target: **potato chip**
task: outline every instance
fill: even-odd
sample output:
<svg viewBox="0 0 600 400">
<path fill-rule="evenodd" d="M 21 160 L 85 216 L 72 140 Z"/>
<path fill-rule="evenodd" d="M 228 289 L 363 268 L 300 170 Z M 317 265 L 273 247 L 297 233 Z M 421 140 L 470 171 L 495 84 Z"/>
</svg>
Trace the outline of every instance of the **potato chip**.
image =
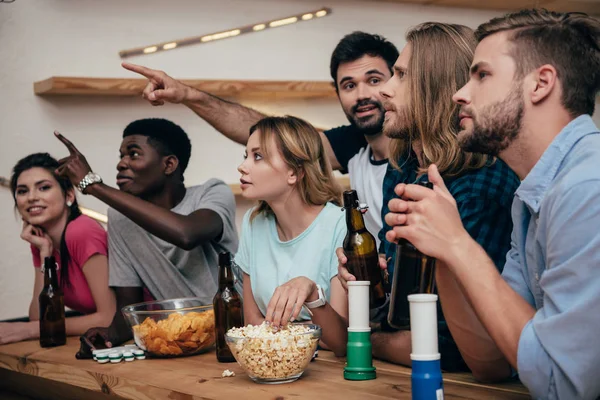
<svg viewBox="0 0 600 400">
<path fill-rule="evenodd" d="M 205 312 L 190 312 L 185 314 L 181 314 L 176 312 L 171 314 L 165 319 L 157 321 L 149 317 L 141 324 L 133 326 L 133 332 L 137 340 L 141 341 L 149 352 L 156 355 L 169 356 L 173 356 L 191 354 L 198 352 L 214 344 L 215 339 L 214 332 L 215 326 L 213 309 Z"/>
</svg>

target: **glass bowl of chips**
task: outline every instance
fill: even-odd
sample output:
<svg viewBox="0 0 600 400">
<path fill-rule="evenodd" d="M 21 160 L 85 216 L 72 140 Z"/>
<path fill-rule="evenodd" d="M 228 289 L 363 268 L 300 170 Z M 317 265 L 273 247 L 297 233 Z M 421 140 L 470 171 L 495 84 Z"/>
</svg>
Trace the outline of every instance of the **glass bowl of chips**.
<svg viewBox="0 0 600 400">
<path fill-rule="evenodd" d="M 199 298 L 181 298 L 168 300 L 139 303 L 127 306 L 122 309 L 123 314 L 132 329 L 134 340 L 137 346 L 146 351 L 149 355 L 157 357 L 177 357 L 195 355 L 206 351 L 214 346 L 215 340 L 215 324 L 213 306 L 204 304 Z"/>
<path fill-rule="evenodd" d="M 285 328 L 276 329 L 266 323 L 256 326 L 250 325 L 240 328 L 232 328 L 225 335 L 226 342 L 236 360 L 254 382 L 269 384 L 289 383 L 298 379 L 307 367 L 315 354 L 321 335 L 321 329 L 318 325 L 310 324 L 288 324 Z"/>
</svg>

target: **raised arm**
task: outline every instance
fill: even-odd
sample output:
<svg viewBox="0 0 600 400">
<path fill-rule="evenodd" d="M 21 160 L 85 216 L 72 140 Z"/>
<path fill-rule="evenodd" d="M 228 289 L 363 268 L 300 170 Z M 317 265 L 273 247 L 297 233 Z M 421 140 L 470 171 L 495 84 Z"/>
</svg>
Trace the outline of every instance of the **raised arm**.
<svg viewBox="0 0 600 400">
<path fill-rule="evenodd" d="M 220 238 L 224 229 L 224 222 L 216 211 L 208 209 L 199 209 L 188 215 L 182 215 L 155 205 L 132 195 L 102 184 L 93 184 L 86 189 L 86 193 L 92 195 L 126 216 L 145 230 L 160 238 L 185 250 L 190 250 L 205 242 Z"/>
<path fill-rule="evenodd" d="M 167 102 L 177 104 L 183 104 L 228 138 L 238 143 L 245 145 L 248 139 L 250 127 L 266 116 L 257 111 L 239 104 L 224 100 L 206 92 L 190 87 L 171 77 L 164 72 L 129 63 L 121 63 L 124 68 L 146 77 L 149 81 L 142 96 L 155 106 L 159 106 Z"/>
<path fill-rule="evenodd" d="M 199 209 L 188 215 L 182 215 L 155 205 L 132 195 L 113 188 L 101 183 L 97 183 L 87 187 L 85 193 L 96 197 L 129 218 L 138 225 L 152 234 L 166 241 L 186 250 L 190 250 L 202 243 L 220 238 L 223 232 L 225 222 L 217 212 L 211 209 Z M 70 141 L 56 131 L 56 136 L 68 148 L 70 155 L 60 161 L 60 166 L 57 170 L 58 174 L 69 178 L 74 185 L 78 184 L 91 169 L 85 158 Z M 224 203 L 223 209 L 231 209 L 235 208 L 233 196 L 230 190 L 223 184 L 223 188 L 218 189 L 219 201 Z"/>
<path fill-rule="evenodd" d="M 155 106 L 160 106 L 167 102 L 175 104 L 183 104 L 207 122 L 219 132 L 231 140 L 243 145 L 247 143 L 250 127 L 267 115 L 242 105 L 225 100 L 206 92 L 191 87 L 171 77 L 164 72 L 129 63 L 121 63 L 124 68 L 148 78 L 148 83 L 143 92 L 143 97 Z M 334 170 L 341 168 L 330 143 L 324 133 L 320 133 L 325 149 Z"/>
</svg>

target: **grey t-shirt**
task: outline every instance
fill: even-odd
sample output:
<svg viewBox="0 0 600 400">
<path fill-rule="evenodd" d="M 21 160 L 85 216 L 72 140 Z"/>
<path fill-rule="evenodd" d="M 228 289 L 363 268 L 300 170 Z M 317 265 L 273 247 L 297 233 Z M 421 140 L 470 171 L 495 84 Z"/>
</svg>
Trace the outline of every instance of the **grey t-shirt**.
<svg viewBox="0 0 600 400">
<path fill-rule="evenodd" d="M 184 198 L 172 211 L 182 215 L 188 215 L 200 209 L 214 210 L 223 220 L 223 232 L 219 240 L 206 242 L 189 251 L 184 250 L 151 234 L 114 209 L 108 210 L 109 283 L 110 287 L 138 287 L 145 286 L 157 300 L 185 297 L 199 297 L 206 304 L 212 304 L 213 298 L 217 290 L 218 276 L 218 252 L 228 251 L 235 255 L 238 245 L 238 238 L 235 223 L 235 199 L 230 189 L 223 181 L 212 179 L 203 184 L 187 188 Z"/>
</svg>

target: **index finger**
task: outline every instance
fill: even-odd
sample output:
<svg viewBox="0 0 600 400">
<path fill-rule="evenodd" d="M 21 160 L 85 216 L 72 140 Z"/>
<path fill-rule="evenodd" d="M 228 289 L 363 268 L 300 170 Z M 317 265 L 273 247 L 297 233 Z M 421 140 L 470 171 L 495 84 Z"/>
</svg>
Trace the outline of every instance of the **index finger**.
<svg viewBox="0 0 600 400">
<path fill-rule="evenodd" d="M 158 77 L 158 71 L 143 66 L 125 62 L 122 62 L 122 67 L 126 69 L 144 76 L 149 79 Z"/>
<path fill-rule="evenodd" d="M 279 288 L 277 288 L 274 293 L 270 301 L 269 302 L 265 316 L 265 320 L 269 323 L 273 321 L 273 317 L 275 310 L 276 307 L 280 297 L 281 293 Z"/>
<path fill-rule="evenodd" d="M 65 137 L 57 131 L 54 131 L 55 136 L 66 146 L 72 156 L 78 153 L 78 151 L 71 141 L 70 141 Z"/>
</svg>

